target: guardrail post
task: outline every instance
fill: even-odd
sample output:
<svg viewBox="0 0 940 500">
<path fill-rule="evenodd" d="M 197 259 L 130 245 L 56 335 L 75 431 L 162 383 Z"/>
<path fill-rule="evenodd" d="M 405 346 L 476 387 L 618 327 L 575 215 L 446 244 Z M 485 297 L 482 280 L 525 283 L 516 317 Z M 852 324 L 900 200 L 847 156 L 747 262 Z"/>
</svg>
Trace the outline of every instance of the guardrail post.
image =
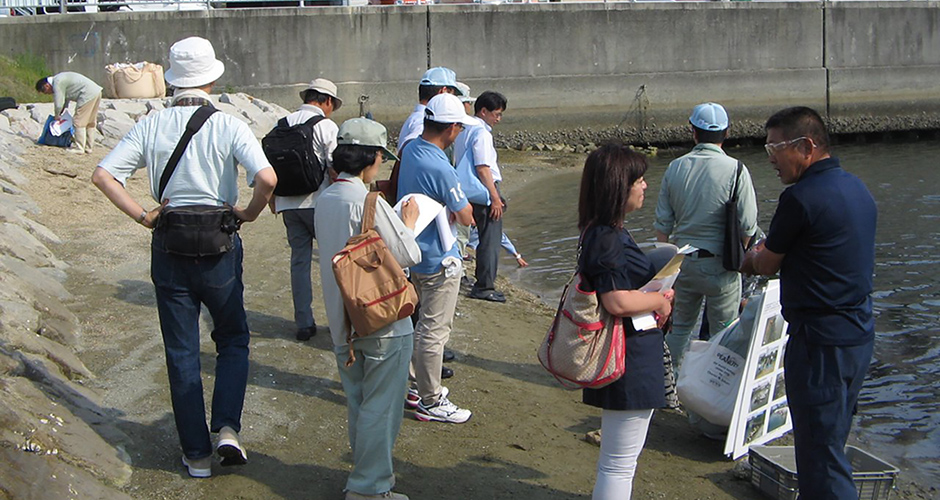
<svg viewBox="0 0 940 500">
<path fill-rule="evenodd" d="M 61 15 L 67 13 L 67 9 L 66 4 L 67 6 L 67 0 L 60 0 L 60 7 L 59 11 Z"/>
</svg>

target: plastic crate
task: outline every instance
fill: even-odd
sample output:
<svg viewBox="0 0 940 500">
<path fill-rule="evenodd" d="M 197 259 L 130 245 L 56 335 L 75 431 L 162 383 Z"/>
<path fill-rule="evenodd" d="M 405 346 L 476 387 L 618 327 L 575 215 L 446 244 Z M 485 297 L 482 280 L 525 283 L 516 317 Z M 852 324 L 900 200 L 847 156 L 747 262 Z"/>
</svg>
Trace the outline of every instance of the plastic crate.
<svg viewBox="0 0 940 500">
<path fill-rule="evenodd" d="M 798 493 L 798 479 L 796 468 L 794 447 L 790 446 L 751 446 L 749 450 L 749 463 L 751 467 L 751 482 L 758 489 L 770 497 L 779 500 L 796 500 Z M 854 446 L 846 446 L 845 452 L 853 470 L 853 480 L 858 491 L 860 500 L 887 500 L 894 486 L 899 470 L 892 465 Z"/>
</svg>

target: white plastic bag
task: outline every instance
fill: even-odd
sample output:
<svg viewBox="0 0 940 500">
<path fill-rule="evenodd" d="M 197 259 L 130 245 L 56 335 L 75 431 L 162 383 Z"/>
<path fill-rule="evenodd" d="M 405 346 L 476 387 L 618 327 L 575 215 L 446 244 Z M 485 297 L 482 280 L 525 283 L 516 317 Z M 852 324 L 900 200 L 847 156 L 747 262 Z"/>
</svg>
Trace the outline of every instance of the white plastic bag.
<svg viewBox="0 0 940 500">
<path fill-rule="evenodd" d="M 50 124 L 50 133 L 57 137 L 61 136 L 64 132 L 69 132 L 73 130 L 73 118 L 71 114 L 68 110 L 64 110 L 60 116 L 59 120 L 53 120 Z"/>
<path fill-rule="evenodd" d="M 754 329 L 754 319 L 762 302 L 760 293 L 750 297 L 741 317 L 708 341 L 692 341 L 688 351 L 683 358 L 677 383 L 677 390 L 680 402 L 688 410 L 699 415 L 710 423 L 723 426 L 729 426 L 733 415 L 738 389 L 742 381 L 747 352 Z"/>
</svg>

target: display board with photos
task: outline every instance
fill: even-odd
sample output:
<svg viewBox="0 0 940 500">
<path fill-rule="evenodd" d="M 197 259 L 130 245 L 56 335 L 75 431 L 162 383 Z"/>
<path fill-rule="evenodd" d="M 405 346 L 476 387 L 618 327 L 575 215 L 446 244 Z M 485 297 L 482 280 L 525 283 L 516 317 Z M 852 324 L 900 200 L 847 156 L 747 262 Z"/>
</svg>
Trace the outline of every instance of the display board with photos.
<svg viewBox="0 0 940 500">
<path fill-rule="evenodd" d="M 746 454 L 749 446 L 763 444 L 785 434 L 792 428 L 786 396 L 783 362 L 787 340 L 787 325 L 783 318 L 780 300 L 779 280 L 772 280 L 766 284 L 763 294 L 758 300 L 762 300 L 758 318 L 755 322 L 741 383 L 738 392 L 725 446 L 724 453 L 736 459 Z"/>
</svg>

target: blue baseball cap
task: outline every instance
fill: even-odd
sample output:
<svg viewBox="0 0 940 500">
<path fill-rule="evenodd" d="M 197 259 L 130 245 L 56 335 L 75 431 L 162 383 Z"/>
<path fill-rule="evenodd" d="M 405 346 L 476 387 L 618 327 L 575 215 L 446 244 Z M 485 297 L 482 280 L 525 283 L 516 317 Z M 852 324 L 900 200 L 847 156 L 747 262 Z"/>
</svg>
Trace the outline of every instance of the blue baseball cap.
<svg viewBox="0 0 940 500">
<path fill-rule="evenodd" d="M 435 67 L 430 69 L 425 73 L 420 82 L 420 85 L 425 86 L 443 86 L 457 88 L 455 72 L 445 67 Z"/>
<path fill-rule="evenodd" d="M 729 119 L 726 111 L 720 104 L 708 102 L 696 106 L 693 110 L 689 120 L 692 125 L 700 129 L 711 131 L 719 131 L 727 129 L 729 125 Z"/>
</svg>

